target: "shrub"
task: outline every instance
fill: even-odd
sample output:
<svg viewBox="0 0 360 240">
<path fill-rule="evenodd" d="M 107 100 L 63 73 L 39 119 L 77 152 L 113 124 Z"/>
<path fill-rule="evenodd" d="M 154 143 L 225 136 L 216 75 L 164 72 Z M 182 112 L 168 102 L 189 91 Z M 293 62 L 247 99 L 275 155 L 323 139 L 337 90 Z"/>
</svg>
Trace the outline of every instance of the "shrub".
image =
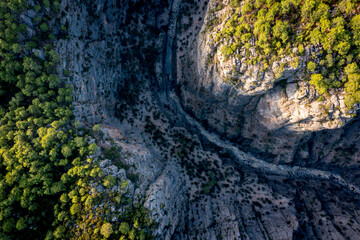
<svg viewBox="0 0 360 240">
<path fill-rule="evenodd" d="M 300 44 L 298 47 L 299 54 L 302 55 L 303 54 L 305 50 L 303 44 Z"/>
<path fill-rule="evenodd" d="M 93 131 L 97 132 L 100 131 L 101 127 L 99 124 L 95 124 L 93 127 Z"/>
<path fill-rule="evenodd" d="M 43 32 L 45 32 L 49 31 L 49 28 L 47 24 L 46 23 L 42 23 L 40 26 L 40 30 Z"/>
<path fill-rule="evenodd" d="M 328 86 L 325 84 L 323 76 L 320 74 L 312 74 L 311 76 L 311 80 L 308 82 L 312 85 L 316 87 L 315 88 L 318 92 L 321 95 L 327 92 Z"/>
<path fill-rule="evenodd" d="M 102 235 L 106 238 L 109 238 L 110 236 L 113 232 L 112 225 L 109 223 L 104 223 L 102 226 L 100 231 Z"/>
<path fill-rule="evenodd" d="M 314 72 L 316 68 L 316 63 L 312 62 L 314 61 L 309 61 L 307 65 L 307 69 L 311 72 Z"/>
</svg>

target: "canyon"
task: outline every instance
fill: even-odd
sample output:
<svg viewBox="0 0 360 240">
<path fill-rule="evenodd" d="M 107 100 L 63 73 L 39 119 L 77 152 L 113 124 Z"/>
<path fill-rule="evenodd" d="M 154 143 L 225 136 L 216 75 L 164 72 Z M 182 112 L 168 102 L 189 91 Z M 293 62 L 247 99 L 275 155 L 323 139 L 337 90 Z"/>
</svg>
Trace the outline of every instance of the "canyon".
<svg viewBox="0 0 360 240">
<path fill-rule="evenodd" d="M 56 50 L 61 57 L 58 71 L 62 79 L 72 86 L 73 92 L 73 104 L 75 117 L 84 125 L 100 124 L 103 136 L 102 147 L 117 146 L 120 150 L 121 160 L 132 166 L 129 170 L 138 176 L 137 184 L 132 183 L 131 194 L 134 201 L 144 197 L 144 205 L 150 212 L 150 216 L 157 224 L 154 234 L 157 239 L 348 239 L 360 239 L 359 165 L 360 121 L 353 111 L 346 111 L 341 93 L 335 94 L 321 103 L 317 101 L 316 91 L 307 82 L 302 71 L 304 64 L 286 70 L 277 79 L 270 70 L 260 78 L 250 76 L 249 71 L 259 71 L 259 66 L 247 66 L 239 59 L 224 60 L 211 43 L 211 34 L 221 30 L 222 24 L 209 31 L 205 31 L 209 20 L 226 16 L 226 8 L 216 13 L 210 10 L 216 7 L 217 1 L 170 0 L 166 1 L 157 0 L 91 1 L 65 0 L 60 3 L 63 14 L 60 22 L 68 28 L 68 37 L 57 42 Z M 245 80 L 244 87 L 240 89 L 226 83 L 224 79 L 234 62 L 243 74 L 237 77 Z M 109 160 L 104 160 L 102 168 L 117 171 Z M 308 54 L 317 50 L 308 48 Z M 209 55 L 213 57 L 213 62 L 208 59 Z M 68 77 L 65 70 L 70 72 Z"/>
</svg>

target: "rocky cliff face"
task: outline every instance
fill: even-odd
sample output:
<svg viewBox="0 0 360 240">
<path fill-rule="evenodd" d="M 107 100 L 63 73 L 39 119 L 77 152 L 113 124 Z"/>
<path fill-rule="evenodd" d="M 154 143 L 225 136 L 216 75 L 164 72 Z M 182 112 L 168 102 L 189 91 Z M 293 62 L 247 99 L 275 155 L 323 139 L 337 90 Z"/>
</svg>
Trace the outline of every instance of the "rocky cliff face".
<svg viewBox="0 0 360 240">
<path fill-rule="evenodd" d="M 344 102 L 344 91 L 340 89 L 336 91 L 332 90 L 324 99 L 319 100 L 320 96 L 308 82 L 309 76 L 306 72 L 306 61 L 320 50 L 315 47 L 309 47 L 305 49 L 304 55 L 297 58 L 285 56 L 280 61 L 276 61 L 265 70 L 262 63 L 250 64 L 246 55 L 244 46 L 235 56 L 225 57 L 221 50 L 224 45 L 232 45 L 231 40 L 215 40 L 224 28 L 227 21 L 231 16 L 232 11 L 227 2 L 210 1 L 207 7 L 207 14 L 204 14 L 204 20 L 196 36 L 189 36 L 191 44 L 185 48 L 183 40 L 188 33 L 195 31 L 191 27 L 178 38 L 178 45 L 183 47 L 186 52 L 192 51 L 192 54 L 185 54 L 179 58 L 177 68 L 179 69 L 178 80 L 183 86 L 182 97 L 184 104 L 199 120 L 203 121 L 219 133 L 238 141 L 242 137 L 250 147 L 277 156 L 274 161 L 290 162 L 294 151 L 283 150 L 289 148 L 293 149 L 303 137 L 312 132 L 327 129 L 339 129 L 352 119 L 354 111 L 347 109 Z M 214 20 L 219 20 L 217 24 L 213 25 Z M 251 52 L 256 56 L 254 47 Z M 221 10 L 213 11 L 221 6 Z M 299 51 L 294 47 L 293 52 Z"/>
<path fill-rule="evenodd" d="M 145 196 L 145 205 L 158 225 L 154 233 L 158 239 L 360 239 L 360 208 L 358 191 L 359 153 L 359 123 L 357 119 L 345 125 L 352 118 L 346 114 L 340 92 L 322 102 L 317 101 L 316 92 L 305 81 L 301 63 L 297 68 L 288 68 L 277 78 L 270 70 L 258 78 L 249 73 L 259 71 L 259 66 L 248 66 L 239 59 L 225 60 L 211 43 L 211 32 L 203 33 L 209 19 L 226 16 L 226 9 L 216 13 L 210 13 L 216 1 L 199 1 L 183 0 L 165 1 L 155 0 L 101 1 L 83 1 L 70 0 L 62 1 L 63 25 L 67 26 L 69 37 L 59 42 L 57 48 L 63 60 L 58 72 L 73 87 L 75 116 L 84 124 L 100 123 L 104 134 L 103 147 L 115 145 L 121 149 L 120 153 L 138 179 L 132 179 L 134 202 Z M 234 64 L 241 74 L 235 76 L 244 83 L 242 87 L 232 86 L 225 81 Z M 213 57 L 213 61 L 208 60 L 209 55 Z M 221 28 L 220 24 L 213 32 Z"/>
</svg>

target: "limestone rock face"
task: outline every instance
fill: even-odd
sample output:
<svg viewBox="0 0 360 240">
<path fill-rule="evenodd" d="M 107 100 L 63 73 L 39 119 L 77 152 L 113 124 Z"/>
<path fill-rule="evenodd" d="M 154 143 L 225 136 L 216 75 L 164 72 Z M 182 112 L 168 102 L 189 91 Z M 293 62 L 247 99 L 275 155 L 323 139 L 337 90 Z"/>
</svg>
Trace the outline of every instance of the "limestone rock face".
<svg viewBox="0 0 360 240">
<path fill-rule="evenodd" d="M 176 228 L 184 224 L 183 222 L 187 215 L 186 208 L 187 203 L 186 196 L 186 183 L 182 176 L 178 174 L 180 167 L 175 164 L 168 164 L 163 172 L 150 187 L 147 193 L 148 198 L 144 205 L 151 211 L 151 217 L 154 219 L 159 219 L 159 225 L 155 233 L 159 238 L 166 239 L 171 239 L 173 233 L 175 232 Z"/>
<path fill-rule="evenodd" d="M 360 121 L 356 119 L 344 126 L 351 116 L 346 113 L 341 90 L 318 102 L 317 92 L 307 83 L 302 62 L 296 67 L 286 67 L 280 76 L 275 77 L 275 70 L 281 62 L 275 64 L 262 74 L 260 65 L 248 65 L 240 58 L 225 59 L 212 42 L 212 36 L 223 27 L 223 23 L 210 31 L 203 33 L 209 20 L 227 16 L 226 8 L 216 13 L 209 13 L 218 1 L 152 0 L 95 0 L 91 1 L 63 0 L 61 25 L 67 26 L 69 36 L 59 41 L 56 48 L 62 60 L 58 70 L 63 80 L 72 87 L 75 118 L 85 125 L 100 124 L 103 137 L 101 145 L 104 149 L 116 146 L 123 162 L 129 166 L 128 171 L 106 158 L 101 164 L 108 174 L 118 175 L 130 182 L 129 187 L 134 202 L 143 201 L 157 225 L 154 234 L 157 239 L 244 239 L 248 240 L 267 239 L 360 239 L 360 210 L 359 197 L 354 193 L 359 185 Z M 230 76 L 239 80 L 239 85 L 233 86 L 225 80 Z M 308 55 L 317 49 L 306 49 Z"/>
<path fill-rule="evenodd" d="M 119 25 L 122 23 L 124 16 L 115 8 L 113 4 L 107 1 L 92 1 L 91 4 L 82 4 L 77 1 L 62 1 L 62 7 L 67 14 L 62 19 L 61 25 L 68 26 L 69 39 L 60 40 L 57 45 L 58 54 L 63 56 L 59 68 L 59 72 L 72 86 L 74 93 L 74 111 L 76 116 L 80 119 L 86 119 L 91 122 L 97 122 L 112 116 L 113 112 L 108 110 L 115 104 L 114 99 L 119 81 L 116 81 L 122 74 L 120 50 L 120 40 L 116 33 L 119 29 Z M 116 21 L 110 21 L 106 18 L 116 18 Z M 95 17 L 90 14 L 99 14 Z"/>
</svg>

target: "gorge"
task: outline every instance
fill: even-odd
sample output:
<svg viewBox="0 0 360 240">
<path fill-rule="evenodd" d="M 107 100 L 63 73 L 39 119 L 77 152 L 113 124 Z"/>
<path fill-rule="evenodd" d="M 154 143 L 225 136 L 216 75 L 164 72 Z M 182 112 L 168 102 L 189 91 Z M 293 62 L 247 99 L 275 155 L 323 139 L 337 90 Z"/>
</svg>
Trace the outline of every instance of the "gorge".
<svg viewBox="0 0 360 240">
<path fill-rule="evenodd" d="M 111 207 L 110 197 L 95 206 L 109 206 L 107 222 L 118 228 L 107 232 L 105 227 L 93 231 L 105 238 L 136 239 L 148 239 L 151 232 L 154 239 L 242 239 L 246 240 L 269 239 L 283 240 L 292 239 L 360 239 L 360 120 L 357 114 L 357 105 L 350 110 L 346 105 L 345 87 L 330 88 L 326 94 L 319 94 L 319 89 L 309 83 L 308 61 L 321 52 L 318 44 L 305 46 L 303 56 L 285 56 L 275 60 L 265 69 L 263 63 L 249 61 L 248 56 L 257 56 L 254 48 L 248 52 L 240 47 L 227 56 L 221 49 L 235 43 L 234 39 L 222 36 L 234 14 L 239 14 L 246 1 L 214 0 L 61 0 L 59 14 L 48 22 L 50 29 L 58 29 L 59 25 L 66 27 L 66 37 L 54 40 L 54 49 L 59 56 L 56 72 L 63 83 L 68 84 L 72 90 L 71 106 L 75 121 L 83 128 L 79 136 L 86 136 L 88 130 L 95 132 L 84 138 L 90 143 L 97 143 L 98 149 L 89 156 L 98 161 L 99 170 L 103 171 L 109 182 L 114 181 L 114 187 L 107 190 L 106 185 L 93 187 L 98 192 L 120 192 L 130 200 L 118 200 L 123 205 L 142 205 L 151 220 L 152 228 L 138 227 L 144 220 L 137 220 L 125 228 L 116 216 L 117 212 L 126 214 L 126 208 Z M 31 8 L 18 15 L 27 25 L 29 35 L 35 27 L 32 20 L 37 14 Z M 52 238 L 96 239 L 90 234 L 57 236 L 55 229 Z M 124 228 L 143 230 L 149 234 L 142 238 L 123 232 Z M 348 0 L 355 6 L 352 14 L 359 14 L 359 2 Z M 4 239 L 18 239 L 4 230 Z M 291 47 L 291 52 L 298 52 L 299 47 Z M 44 55 L 43 50 L 37 49 L 39 56 Z M 34 7 L 38 1 L 28 1 Z M 292 65 L 297 58 L 298 66 Z M 281 65 L 282 71 L 276 72 Z"/>
</svg>

